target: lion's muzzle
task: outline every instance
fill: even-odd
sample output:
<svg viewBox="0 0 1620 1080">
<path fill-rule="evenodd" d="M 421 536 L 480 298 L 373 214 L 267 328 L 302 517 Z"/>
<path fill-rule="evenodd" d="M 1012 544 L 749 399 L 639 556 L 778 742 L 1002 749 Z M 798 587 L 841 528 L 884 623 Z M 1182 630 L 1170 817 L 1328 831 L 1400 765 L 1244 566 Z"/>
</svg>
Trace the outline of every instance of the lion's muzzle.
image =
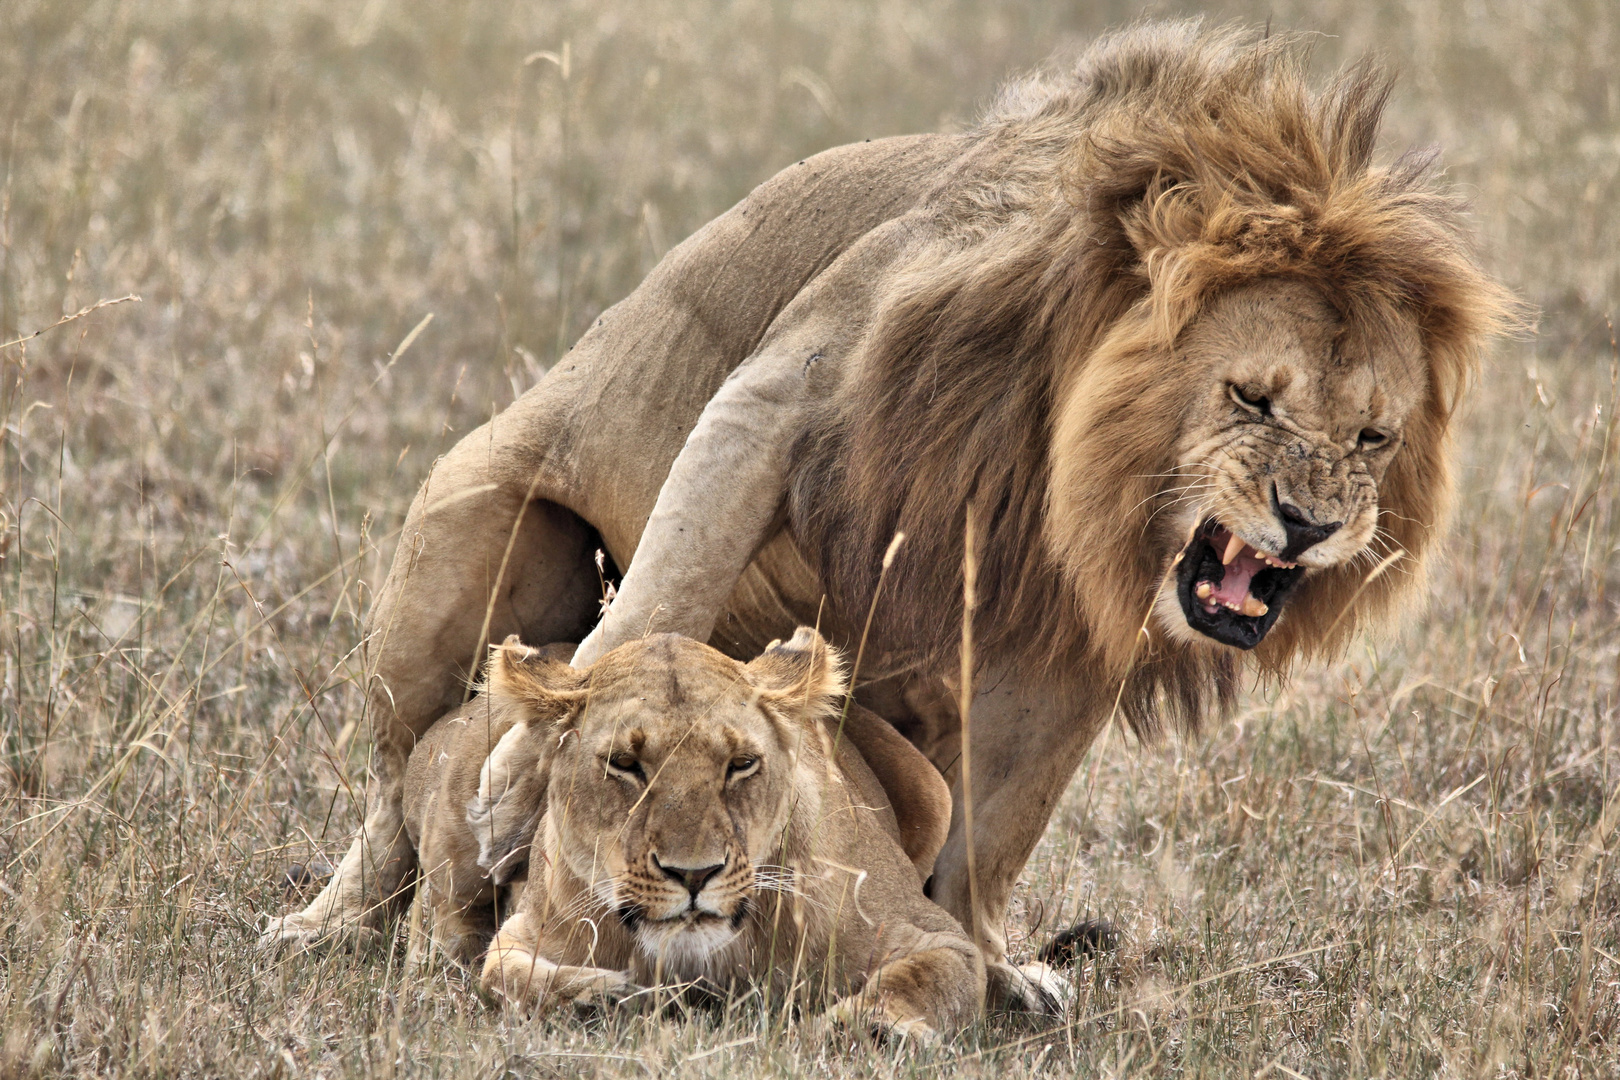
<svg viewBox="0 0 1620 1080">
<path fill-rule="evenodd" d="M 651 857 L 655 868 L 676 883 L 686 889 L 694 905 L 705 884 L 719 872 L 724 869 L 724 862 L 698 867 L 685 867 L 663 863 L 654 853 Z"/>
<path fill-rule="evenodd" d="M 688 866 L 680 859 L 663 860 L 655 853 L 647 853 L 644 867 L 637 866 L 620 876 L 615 892 L 620 920 L 635 929 L 657 926 L 659 939 L 685 931 L 700 932 L 722 927 L 735 930 L 746 915 L 754 874 L 748 860 L 731 854 L 722 862 Z"/>
</svg>

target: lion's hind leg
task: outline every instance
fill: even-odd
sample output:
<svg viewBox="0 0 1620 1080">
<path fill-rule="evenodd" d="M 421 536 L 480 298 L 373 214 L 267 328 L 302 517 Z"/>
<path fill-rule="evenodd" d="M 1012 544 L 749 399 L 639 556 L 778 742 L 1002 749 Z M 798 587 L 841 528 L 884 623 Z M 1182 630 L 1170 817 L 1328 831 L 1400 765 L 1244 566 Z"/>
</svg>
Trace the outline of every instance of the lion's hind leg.
<svg viewBox="0 0 1620 1080">
<path fill-rule="evenodd" d="M 369 619 L 366 646 L 368 700 L 374 735 L 375 788 L 365 823 L 328 885 L 305 910 L 270 921 L 260 939 L 267 945 L 309 946 L 329 940 L 371 937 L 407 904 L 417 856 L 404 827 L 403 780 L 410 751 L 435 720 L 462 703 L 489 646 L 514 633 L 537 643 L 578 640 L 594 622 L 602 592 L 594 555 L 601 540 L 596 530 L 567 508 L 539 496 L 531 482 L 532 468 L 515 479 L 490 465 L 487 427 L 465 438 L 441 461 L 413 504 L 388 576 Z"/>
<path fill-rule="evenodd" d="M 304 948 L 328 944 L 341 944 L 356 947 L 373 947 L 382 944 L 380 929 L 386 915 L 409 902 L 414 884 L 415 853 L 406 834 L 398 799 L 377 798 L 358 834 L 325 887 L 304 910 L 268 920 L 259 940 L 266 946 Z"/>
</svg>

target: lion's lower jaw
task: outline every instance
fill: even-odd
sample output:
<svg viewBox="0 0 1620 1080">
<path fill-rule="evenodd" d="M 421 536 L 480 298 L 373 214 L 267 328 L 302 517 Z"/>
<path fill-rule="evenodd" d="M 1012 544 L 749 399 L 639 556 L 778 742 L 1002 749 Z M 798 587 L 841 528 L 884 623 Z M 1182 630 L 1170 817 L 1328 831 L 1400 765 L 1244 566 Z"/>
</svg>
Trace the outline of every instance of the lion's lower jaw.
<svg viewBox="0 0 1620 1080">
<path fill-rule="evenodd" d="M 1179 647 L 1223 650 L 1231 648 L 1190 627 L 1174 587 L 1161 588 L 1152 611 L 1152 629 L 1157 631 L 1165 640 Z"/>
<path fill-rule="evenodd" d="M 731 965 L 731 948 L 740 938 L 740 929 L 719 919 L 708 919 L 691 925 L 682 920 L 674 920 L 668 923 L 642 922 L 636 926 L 634 933 L 636 943 L 651 973 L 669 983 L 714 978 Z"/>
</svg>

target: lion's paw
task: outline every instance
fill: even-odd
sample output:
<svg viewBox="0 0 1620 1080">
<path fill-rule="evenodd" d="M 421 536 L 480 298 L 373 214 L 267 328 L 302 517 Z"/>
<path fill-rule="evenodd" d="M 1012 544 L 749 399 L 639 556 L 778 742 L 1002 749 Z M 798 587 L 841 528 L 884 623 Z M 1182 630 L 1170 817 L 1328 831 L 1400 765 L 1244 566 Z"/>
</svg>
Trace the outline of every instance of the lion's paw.
<svg viewBox="0 0 1620 1080">
<path fill-rule="evenodd" d="M 306 951 L 335 947 L 357 952 L 376 950 L 384 944 L 384 935 L 374 928 L 355 921 L 326 920 L 319 922 L 310 919 L 302 913 L 293 913 L 285 916 L 269 918 L 259 936 L 259 946 L 272 951 Z"/>
<path fill-rule="evenodd" d="M 1005 1011 L 1035 1013 L 1058 1018 L 1066 1014 L 1074 996 L 1073 985 L 1058 970 L 1045 963 L 1037 962 L 1017 966 L 1005 961 L 987 965 L 987 1001 L 990 1006 Z"/>
</svg>

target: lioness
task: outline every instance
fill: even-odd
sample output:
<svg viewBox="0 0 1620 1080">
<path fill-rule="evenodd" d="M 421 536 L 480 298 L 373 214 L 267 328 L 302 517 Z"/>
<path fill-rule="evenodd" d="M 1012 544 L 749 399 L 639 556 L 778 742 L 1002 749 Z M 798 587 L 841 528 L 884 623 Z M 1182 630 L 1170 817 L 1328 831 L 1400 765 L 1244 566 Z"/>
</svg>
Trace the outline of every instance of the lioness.
<svg viewBox="0 0 1620 1080">
<path fill-rule="evenodd" d="M 981 1006 L 985 972 L 977 950 L 952 917 L 924 897 L 921 885 L 943 836 L 950 795 L 931 765 L 907 745 L 908 761 L 889 772 L 908 770 L 914 801 L 934 805 L 940 825 L 909 856 L 887 793 L 848 736 L 863 726 L 842 717 L 845 683 L 838 657 L 813 630 L 803 629 L 745 665 L 689 639 L 664 634 L 622 645 L 581 671 L 510 641 L 495 651 L 488 675 L 490 708 L 506 727 L 466 808 L 408 783 L 406 809 L 425 864 L 447 854 L 445 881 L 473 881 L 482 867 L 499 871 L 542 789 L 544 810 L 522 899 L 489 948 L 482 984 L 508 1002 L 546 1007 L 621 996 L 642 985 L 698 980 L 770 984 L 777 1001 L 792 993 L 835 998 L 833 1018 L 922 1038 L 969 1022 Z M 415 778 L 420 760 L 455 762 L 463 779 L 488 745 L 476 719 L 425 741 L 410 763 Z M 435 922 L 449 918 L 453 947 L 472 938 L 453 903 L 439 902 Z M 477 840 L 465 844 L 469 817 Z"/>
<path fill-rule="evenodd" d="M 545 807 L 552 759 L 546 743 L 567 728 L 537 710 L 522 689 L 549 669 L 554 678 L 575 650 L 573 643 L 527 649 L 514 634 L 494 651 L 505 658 L 491 673 L 489 688 L 435 723 L 416 745 L 407 764 L 404 788 L 405 829 L 419 861 L 418 902 L 430 906 L 432 945 L 456 963 L 471 963 L 483 954 L 501 914 L 508 913 L 527 876 L 530 842 Z M 893 835 L 920 882 L 927 879 L 946 835 L 950 812 L 949 788 L 928 761 L 880 718 L 851 701 L 837 717 L 836 737 L 859 780 L 875 779 L 880 797 L 863 808 L 862 823 L 874 821 Z M 729 672 L 737 665 L 702 646 L 671 644 L 669 661 L 637 668 L 648 648 L 623 647 L 614 663 L 601 662 L 601 688 L 585 673 L 593 693 L 592 723 L 607 710 L 610 690 L 647 711 L 643 683 L 666 676 L 672 663 L 678 676 L 691 680 L 716 668 Z M 815 631 L 804 629 L 786 646 L 775 646 L 773 663 L 809 644 L 825 648 Z M 678 709 L 651 722 L 665 726 L 677 722 Z M 868 843 L 868 850 L 887 860 L 888 845 Z M 712 710 L 698 719 L 703 724 L 718 723 Z"/>
<path fill-rule="evenodd" d="M 399 781 L 413 737 L 452 706 L 488 635 L 570 640 L 596 622 L 598 545 L 628 571 L 610 612 L 582 643 L 576 664 L 651 629 L 681 632 L 743 657 L 796 624 L 817 622 L 837 645 L 866 641 L 860 696 L 920 742 L 952 780 L 958 804 L 930 895 L 978 933 L 996 995 L 1012 1004 L 1051 1005 L 1041 973 L 1012 967 L 1001 929 L 1013 885 L 1089 744 L 1115 713 L 1146 734 L 1233 704 L 1244 667 L 1280 677 L 1298 656 L 1330 652 L 1413 593 L 1440 536 L 1450 488 L 1449 423 L 1484 339 L 1512 316 L 1512 300 L 1475 265 L 1456 200 L 1432 176 L 1427 155 L 1374 160 L 1390 79 L 1369 63 L 1352 66 L 1322 91 L 1308 85 L 1299 37 L 1151 23 L 1100 40 L 1072 68 L 1016 84 L 971 132 L 886 139 L 835 149 L 786 169 L 671 252 L 632 295 L 608 311 L 536 387 L 446 455 L 416 500 L 372 618 L 379 785 L 364 829 L 327 890 L 306 910 L 270 927 L 271 939 L 309 940 L 338 925 L 374 919 L 413 857 L 400 832 Z M 965 564 L 977 566 L 969 688 L 961 686 Z M 971 688 L 972 777 L 961 774 L 957 705 Z M 970 885 L 964 794 L 971 784 L 977 883 Z"/>
</svg>

